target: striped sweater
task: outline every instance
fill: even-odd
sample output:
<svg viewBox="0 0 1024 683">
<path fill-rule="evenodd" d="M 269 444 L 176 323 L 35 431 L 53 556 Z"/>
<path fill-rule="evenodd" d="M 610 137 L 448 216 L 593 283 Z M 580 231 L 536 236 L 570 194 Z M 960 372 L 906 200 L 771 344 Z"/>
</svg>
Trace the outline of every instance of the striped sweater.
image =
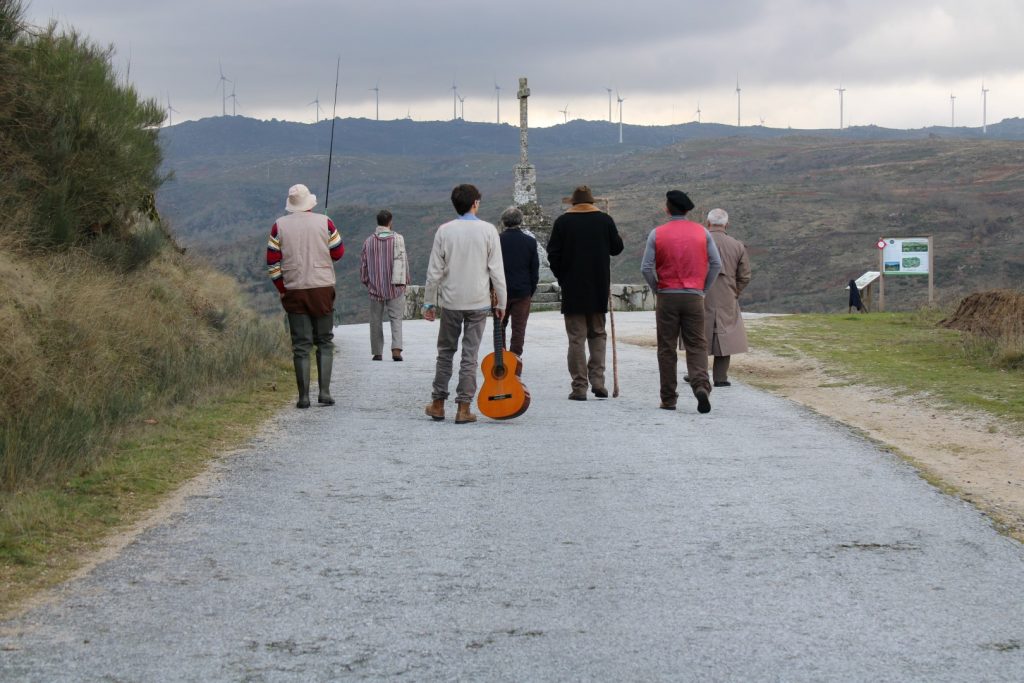
<svg viewBox="0 0 1024 683">
<path fill-rule="evenodd" d="M 374 234 L 368 237 L 363 244 L 360 262 L 360 279 L 363 285 L 367 287 L 371 299 L 378 301 L 385 301 L 401 297 L 405 292 L 406 286 L 411 282 L 410 278 L 407 255 L 403 253 L 399 255 L 403 261 L 405 277 L 402 284 L 393 284 L 396 238 L 397 233 L 378 226 Z"/>
</svg>

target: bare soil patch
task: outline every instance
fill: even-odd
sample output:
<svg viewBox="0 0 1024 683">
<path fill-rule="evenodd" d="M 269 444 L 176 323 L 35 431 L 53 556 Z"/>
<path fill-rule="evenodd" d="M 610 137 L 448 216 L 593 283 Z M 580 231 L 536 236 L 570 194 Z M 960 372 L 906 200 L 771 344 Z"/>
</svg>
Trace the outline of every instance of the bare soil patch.
<svg viewBox="0 0 1024 683">
<path fill-rule="evenodd" d="M 1024 294 L 1011 290 L 992 290 L 972 294 L 964 298 L 952 316 L 939 322 L 941 326 L 991 338 L 1019 338 L 1024 336 Z"/>
</svg>

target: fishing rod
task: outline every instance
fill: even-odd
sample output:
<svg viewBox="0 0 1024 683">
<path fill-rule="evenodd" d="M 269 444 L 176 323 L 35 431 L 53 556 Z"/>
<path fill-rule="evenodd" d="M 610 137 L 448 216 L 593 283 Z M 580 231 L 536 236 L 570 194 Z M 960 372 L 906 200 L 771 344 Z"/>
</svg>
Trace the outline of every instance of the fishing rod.
<svg viewBox="0 0 1024 683">
<path fill-rule="evenodd" d="M 340 54 L 337 61 L 335 90 L 334 93 L 334 101 L 332 113 L 331 133 L 330 142 L 329 157 L 324 206 L 324 214 L 327 214 L 330 184 L 330 180 L 333 152 L 333 145 L 336 116 L 337 99 L 340 70 Z"/>
</svg>

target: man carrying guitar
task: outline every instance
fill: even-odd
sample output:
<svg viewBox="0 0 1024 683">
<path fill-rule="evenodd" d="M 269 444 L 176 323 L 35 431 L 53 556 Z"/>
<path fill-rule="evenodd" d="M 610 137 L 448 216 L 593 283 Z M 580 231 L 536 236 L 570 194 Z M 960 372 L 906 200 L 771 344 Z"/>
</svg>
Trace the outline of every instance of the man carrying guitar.
<svg viewBox="0 0 1024 683">
<path fill-rule="evenodd" d="M 481 197 L 479 190 L 471 184 L 461 184 L 452 190 L 451 201 L 459 217 L 440 226 L 435 235 L 428 264 L 423 307 L 424 318 L 430 322 L 438 319 L 437 308 L 441 309 L 435 375 L 432 390 L 432 400 L 425 410 L 426 415 L 437 421 L 445 420 L 445 402 L 449 395 L 448 387 L 453 371 L 453 358 L 461 340 L 462 353 L 456 395 L 456 424 L 475 423 L 476 417 L 469 408 L 477 390 L 477 357 L 487 319 L 492 309 L 491 294 L 492 287 L 497 301 L 493 309 L 498 321 L 503 318 L 507 302 L 507 293 L 499 235 L 494 225 L 477 218 Z"/>
</svg>

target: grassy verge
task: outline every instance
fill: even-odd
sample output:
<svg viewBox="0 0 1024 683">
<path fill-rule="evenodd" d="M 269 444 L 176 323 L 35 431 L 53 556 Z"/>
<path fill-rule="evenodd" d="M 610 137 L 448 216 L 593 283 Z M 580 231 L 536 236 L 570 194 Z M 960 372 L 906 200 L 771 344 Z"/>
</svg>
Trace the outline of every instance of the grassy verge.
<svg viewBox="0 0 1024 683">
<path fill-rule="evenodd" d="M 263 377 L 228 393 L 140 421 L 124 429 L 100 464 L 86 474 L 40 488 L 17 492 L 0 492 L 0 614 L 8 614 L 27 597 L 68 577 L 82 564 L 84 553 L 97 548 L 110 533 L 141 518 L 184 482 L 196 475 L 220 452 L 249 440 L 254 427 L 265 421 L 294 398 L 290 363 L 274 364 Z"/>
<path fill-rule="evenodd" d="M 1000 368 L 993 360 L 993 349 L 969 335 L 936 326 L 943 315 L 936 310 L 910 313 L 875 313 L 864 315 L 796 315 L 766 319 L 748 327 L 751 345 L 782 356 L 807 356 L 818 360 L 851 382 L 887 387 L 904 394 L 925 394 L 951 406 L 981 410 L 1024 426 L 1024 370 Z"/>
</svg>

